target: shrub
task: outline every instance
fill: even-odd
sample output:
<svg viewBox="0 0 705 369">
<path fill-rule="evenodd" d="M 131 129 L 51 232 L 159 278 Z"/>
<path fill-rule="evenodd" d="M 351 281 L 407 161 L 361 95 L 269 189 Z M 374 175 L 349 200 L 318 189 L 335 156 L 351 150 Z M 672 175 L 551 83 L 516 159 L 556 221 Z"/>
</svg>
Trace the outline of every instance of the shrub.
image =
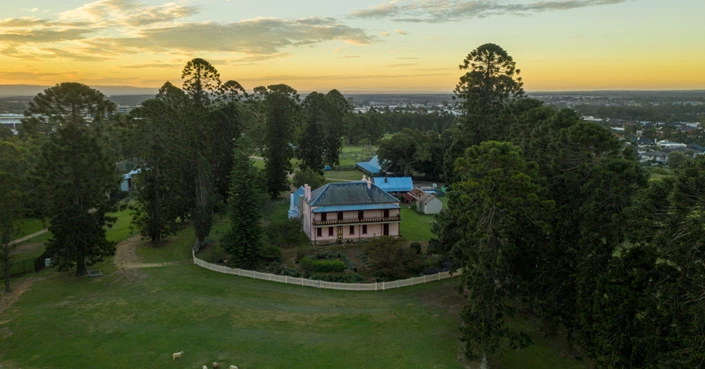
<svg viewBox="0 0 705 369">
<path fill-rule="evenodd" d="M 289 219 L 283 223 L 271 224 L 264 229 L 270 242 L 275 245 L 286 248 L 295 246 L 301 242 L 308 241 L 302 230 L 302 222 L 298 219 Z"/>
<path fill-rule="evenodd" d="M 301 259 L 300 264 L 301 269 L 308 274 L 315 272 L 323 273 L 334 272 L 343 272 L 346 268 L 345 263 L 339 260 L 319 260 L 313 259 L 309 257 L 304 257 L 306 258 Z"/>
<path fill-rule="evenodd" d="M 385 236 L 374 240 L 368 245 L 367 253 L 373 272 L 380 280 L 393 280 L 418 275 L 423 268 L 423 257 L 410 248 L 403 248 L 403 240 Z"/>
<path fill-rule="evenodd" d="M 417 254 L 421 254 L 421 245 L 420 243 L 415 241 L 410 244 L 410 249 L 415 250 Z"/>
<path fill-rule="evenodd" d="M 281 262 L 281 250 L 276 246 L 269 244 L 265 244 L 260 251 L 260 257 L 266 261 L 276 261 Z"/>
</svg>

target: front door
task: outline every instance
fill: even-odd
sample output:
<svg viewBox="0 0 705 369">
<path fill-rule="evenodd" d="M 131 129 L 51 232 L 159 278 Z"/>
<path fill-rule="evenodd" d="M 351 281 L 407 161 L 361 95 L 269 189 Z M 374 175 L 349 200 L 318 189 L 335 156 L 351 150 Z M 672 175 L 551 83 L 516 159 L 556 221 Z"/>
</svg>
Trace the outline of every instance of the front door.
<svg viewBox="0 0 705 369">
<path fill-rule="evenodd" d="M 342 226 L 338 226 L 337 228 L 338 232 L 338 237 L 336 237 L 340 240 L 344 239 L 343 238 L 343 228 Z"/>
<path fill-rule="evenodd" d="M 383 227 L 383 234 L 384 236 L 388 236 L 389 234 L 389 224 L 384 224 Z"/>
</svg>

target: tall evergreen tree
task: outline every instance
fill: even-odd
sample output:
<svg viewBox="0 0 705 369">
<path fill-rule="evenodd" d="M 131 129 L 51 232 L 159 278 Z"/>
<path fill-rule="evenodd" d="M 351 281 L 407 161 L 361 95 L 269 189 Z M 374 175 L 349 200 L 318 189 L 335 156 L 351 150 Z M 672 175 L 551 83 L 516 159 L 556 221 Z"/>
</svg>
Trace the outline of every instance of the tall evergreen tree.
<svg viewBox="0 0 705 369">
<path fill-rule="evenodd" d="M 255 184 L 257 183 L 258 171 L 249 157 L 248 145 L 241 138 L 234 151 L 233 169 L 231 176 L 229 211 L 231 230 L 224 238 L 224 245 L 226 249 L 232 256 L 231 265 L 243 268 L 252 268 L 256 266 L 261 246 L 261 229 L 260 222 L 262 217 L 261 210 L 261 190 Z"/>
<path fill-rule="evenodd" d="M 290 160 L 292 156 L 292 141 L 294 129 L 300 118 L 299 96 L 296 90 L 286 85 L 273 85 L 266 87 L 261 86 L 254 89 L 257 96 L 263 103 L 265 119 L 265 144 L 263 150 L 263 155 L 265 159 L 265 171 L 267 187 L 267 192 L 272 200 L 279 197 L 281 191 L 286 190 L 287 174 L 292 171 Z"/>
<path fill-rule="evenodd" d="M 299 136 L 297 153 L 301 161 L 300 166 L 302 170 L 310 169 L 319 173 L 323 173 L 324 165 L 324 154 L 325 148 L 323 127 L 325 126 L 324 120 L 326 116 L 328 105 L 325 95 L 315 92 L 311 92 L 303 101 L 303 108 L 304 122 Z"/>
<path fill-rule="evenodd" d="M 334 89 L 328 92 L 325 96 L 327 103 L 327 107 L 323 126 L 324 134 L 323 147 L 325 163 L 332 166 L 340 164 L 340 154 L 342 147 L 342 138 L 344 134 L 347 121 L 350 117 L 353 109 L 352 105 L 339 91 Z"/>
<path fill-rule="evenodd" d="M 22 121 L 22 131 L 28 135 L 35 135 L 54 131 L 60 126 L 70 123 L 79 124 L 90 123 L 94 125 L 99 125 L 113 114 L 116 108 L 114 103 L 106 99 L 102 93 L 83 84 L 72 82 L 65 82 L 49 88 L 35 96 L 24 113 L 25 117 Z"/>
<path fill-rule="evenodd" d="M 115 253 L 115 243 L 106 239 L 106 228 L 112 225 L 116 219 L 107 215 L 114 207 L 108 195 L 117 188 L 114 164 L 108 159 L 101 146 L 98 136 L 92 129 L 72 123 L 68 123 L 57 130 L 43 150 L 43 160 L 37 169 L 48 189 L 49 213 L 51 222 L 49 227 L 52 237 L 47 243 L 47 251 L 53 255 L 61 271 L 76 265 L 76 275 L 86 275 L 87 266 Z"/>
<path fill-rule="evenodd" d="M 442 226 L 446 233 L 453 232 L 459 235 L 450 237 L 455 243 L 452 247 L 454 253 L 463 264 L 463 283 L 469 294 L 468 301 L 461 314 L 463 321 L 461 338 L 466 344 L 466 352 L 470 357 L 481 358 L 483 368 L 487 367 L 487 356 L 497 350 L 506 338 L 512 347 L 521 347 L 528 344 L 528 336 L 508 325 L 507 318 L 514 313 L 513 298 L 517 297 L 517 280 L 512 261 L 527 242 L 527 235 L 539 235 L 545 232 L 548 226 L 542 219 L 553 202 L 545 200 L 545 191 L 535 163 L 524 162 L 519 149 L 511 144 L 491 141 L 469 148 L 464 157 L 456 161 L 456 170 L 462 180 L 453 186 L 458 195 L 452 197 L 448 207 L 449 215 Z M 461 227 L 455 231 L 449 227 Z"/>
<path fill-rule="evenodd" d="M 12 252 L 14 248 L 10 243 L 14 238 L 16 232 L 15 225 L 22 214 L 23 208 L 23 189 L 25 166 L 22 150 L 10 142 L 0 141 L 0 258 L 0 269 L 5 281 L 5 291 L 10 292 L 10 267 L 12 260 Z"/>
<path fill-rule="evenodd" d="M 186 103 L 186 96 L 181 90 L 167 82 L 154 99 L 147 100 L 137 109 L 132 112 L 133 119 L 129 120 L 129 129 L 125 140 L 140 160 L 139 167 L 142 171 L 136 177 L 136 205 L 134 206 L 133 223 L 144 237 L 148 237 L 154 245 L 165 236 L 176 233 L 177 219 L 184 216 L 190 209 L 190 202 L 186 201 L 183 180 L 180 169 L 185 158 L 182 147 L 188 144 L 183 134 L 180 118 Z"/>
</svg>

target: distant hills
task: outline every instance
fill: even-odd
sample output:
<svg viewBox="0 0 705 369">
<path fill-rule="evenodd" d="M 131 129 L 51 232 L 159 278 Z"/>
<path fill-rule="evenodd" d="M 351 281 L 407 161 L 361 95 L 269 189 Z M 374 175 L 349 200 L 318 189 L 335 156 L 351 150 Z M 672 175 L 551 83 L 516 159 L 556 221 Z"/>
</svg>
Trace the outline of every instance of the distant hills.
<svg viewBox="0 0 705 369">
<path fill-rule="evenodd" d="M 100 91 L 104 94 L 109 96 L 120 95 L 155 95 L 159 88 L 146 88 L 127 86 L 90 86 Z M 0 97 L 17 96 L 33 96 L 52 86 L 28 85 L 0 85 Z"/>
</svg>

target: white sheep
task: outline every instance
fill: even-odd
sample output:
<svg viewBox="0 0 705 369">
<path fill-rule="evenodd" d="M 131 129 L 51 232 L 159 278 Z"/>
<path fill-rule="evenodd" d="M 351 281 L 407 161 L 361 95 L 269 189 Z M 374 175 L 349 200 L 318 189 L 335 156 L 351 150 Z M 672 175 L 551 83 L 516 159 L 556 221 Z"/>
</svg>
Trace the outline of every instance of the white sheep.
<svg viewBox="0 0 705 369">
<path fill-rule="evenodd" d="M 234 365 L 230 365 L 230 368 L 228 369 L 238 369 L 238 367 Z"/>
<path fill-rule="evenodd" d="M 213 369 L 219 369 L 220 367 L 220 366 L 217 362 L 213 362 Z"/>
<path fill-rule="evenodd" d="M 172 355 L 173 360 L 180 359 L 181 359 L 184 352 L 185 351 L 182 351 L 174 353 Z"/>
<path fill-rule="evenodd" d="M 203 364 L 202 369 L 208 369 L 206 365 L 204 365 Z"/>
</svg>

